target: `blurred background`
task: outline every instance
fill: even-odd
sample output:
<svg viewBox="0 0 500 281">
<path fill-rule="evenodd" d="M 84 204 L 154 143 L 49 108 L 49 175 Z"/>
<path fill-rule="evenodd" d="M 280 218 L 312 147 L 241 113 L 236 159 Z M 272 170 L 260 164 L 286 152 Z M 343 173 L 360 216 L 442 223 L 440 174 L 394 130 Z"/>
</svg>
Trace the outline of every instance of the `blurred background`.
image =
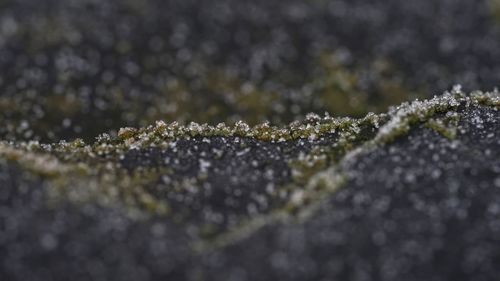
<svg viewBox="0 0 500 281">
<path fill-rule="evenodd" d="M 267 120 L 276 125 L 282 125 L 302 117 L 309 112 L 339 116 L 362 116 L 370 111 L 379 112 L 406 100 L 436 95 L 456 84 L 461 84 L 465 90 L 492 90 L 500 81 L 500 0 L 427 0 L 411 1 L 389 0 L 240 0 L 153 0 L 149 1 L 135 0 L 0 0 L 0 139 L 34 139 L 46 142 L 67 139 L 82 138 L 89 141 L 102 132 L 115 133 L 121 126 L 144 126 L 157 120 L 216 124 L 221 121 L 230 124 L 240 119 L 252 125 Z"/>
</svg>

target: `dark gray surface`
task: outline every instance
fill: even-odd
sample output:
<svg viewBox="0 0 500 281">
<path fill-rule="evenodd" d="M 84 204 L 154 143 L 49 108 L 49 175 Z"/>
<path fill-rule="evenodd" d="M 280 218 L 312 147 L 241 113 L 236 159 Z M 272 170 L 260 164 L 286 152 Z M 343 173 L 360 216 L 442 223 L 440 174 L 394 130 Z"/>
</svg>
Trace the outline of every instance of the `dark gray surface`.
<svg viewBox="0 0 500 281">
<path fill-rule="evenodd" d="M 348 183 L 323 202 L 319 210 L 303 222 L 272 222 L 224 247 L 198 252 L 192 247 L 197 240 L 187 223 L 172 222 L 167 216 L 133 219 L 116 209 L 92 204 L 75 205 L 69 202 L 51 206 L 44 199 L 45 182 L 9 162 L 2 163 L 1 177 L 2 197 L 0 242 L 1 274 L 3 280 L 147 280 L 282 280 L 492 280 L 498 276 L 500 219 L 500 145 L 498 135 L 500 123 L 500 112 L 495 108 L 474 106 L 459 110 L 461 117 L 457 139 L 451 140 L 420 124 L 393 143 L 360 154 L 340 166 L 348 177 Z M 143 157 L 142 163 L 152 164 L 157 154 L 133 152 L 134 157 Z M 201 207 L 215 207 L 219 204 L 215 197 L 202 203 Z M 260 169 L 242 165 L 251 175 Z M 244 196 L 238 199 L 244 207 L 250 199 Z M 226 209 L 229 215 L 238 213 L 237 209 Z"/>
<path fill-rule="evenodd" d="M 300 225 L 269 225 L 248 238 L 224 250 L 205 257 L 204 262 L 214 280 L 494 280 L 499 274 L 500 250 L 500 140 L 499 136 L 500 116 L 498 110 L 473 108 L 465 111 L 460 124 L 463 130 L 455 140 L 449 140 L 430 129 L 420 126 L 392 144 L 358 156 L 347 168 L 350 179 L 345 186 L 333 195 L 311 219 Z"/>
<path fill-rule="evenodd" d="M 500 42 L 499 20 L 492 7 L 495 0 L 391 1 L 275 1 L 260 0 L 246 1 L 155 0 L 145 1 L 56 1 L 52 0 L 32 1 L 2 1 L 0 8 L 4 30 L 0 37 L 1 95 L 15 104 L 3 107 L 2 120 L 13 122 L 12 127 L 0 127 L 0 136 L 15 139 L 39 138 L 47 142 L 80 137 L 90 141 L 99 133 L 116 130 L 123 126 L 143 126 L 159 119 L 216 123 L 244 119 L 248 122 L 268 120 L 278 123 L 291 122 L 309 112 L 339 114 L 360 114 L 359 110 L 347 110 L 352 106 L 351 95 L 362 101 L 361 113 L 375 109 L 385 111 L 387 105 L 395 105 L 416 95 L 427 97 L 440 93 L 457 83 L 462 84 L 465 90 L 491 90 L 499 84 Z M 256 89 L 253 101 L 239 102 L 245 88 Z M 29 130 L 15 130 L 22 123 L 15 120 L 26 120 Z M 330 60 L 337 60 L 338 68 L 329 69 Z M 215 108 L 217 113 L 207 114 Z"/>
<path fill-rule="evenodd" d="M 316 138 L 276 142 L 224 136 L 196 137 L 184 135 L 164 148 L 145 145 L 129 150 L 95 154 L 91 147 L 56 142 L 81 138 L 91 145 L 98 134 L 109 132 L 113 139 L 121 126 L 143 127 L 157 120 L 216 124 L 241 120 L 252 124 L 266 120 L 281 126 L 310 112 L 360 116 L 370 110 L 386 111 L 386 106 L 419 97 L 430 97 L 459 82 L 465 90 L 491 90 L 500 83 L 500 5 L 497 0 L 436 0 L 409 1 L 391 0 L 292 1 L 166 0 L 67 0 L 0 0 L 0 221 L 0 281 L 97 280 L 479 280 L 497 280 L 500 275 L 500 116 L 498 106 L 461 105 L 457 139 L 448 139 L 420 122 L 394 141 L 342 161 L 344 148 L 319 153 L 329 159 L 312 174 L 332 166 L 332 158 L 341 162 L 336 172 L 346 177 L 346 182 L 335 192 L 324 191 L 325 201 L 303 221 L 295 221 L 295 213 L 310 205 L 288 206 L 294 193 L 307 185 L 293 181 L 291 162 L 321 146 L 328 150 L 340 141 L 336 132 Z M 20 140 L 40 140 L 53 145 L 32 150 Z M 371 139 L 376 130 L 371 126 L 352 146 Z M 166 215 L 148 209 L 165 202 L 170 208 Z M 75 188 L 94 199 L 70 198 Z M 121 142 L 102 137 L 104 146 Z M 54 172 L 53 167 L 67 168 L 67 174 Z M 145 198 L 146 207 L 136 203 Z M 106 175 L 116 182 L 105 182 Z"/>
</svg>

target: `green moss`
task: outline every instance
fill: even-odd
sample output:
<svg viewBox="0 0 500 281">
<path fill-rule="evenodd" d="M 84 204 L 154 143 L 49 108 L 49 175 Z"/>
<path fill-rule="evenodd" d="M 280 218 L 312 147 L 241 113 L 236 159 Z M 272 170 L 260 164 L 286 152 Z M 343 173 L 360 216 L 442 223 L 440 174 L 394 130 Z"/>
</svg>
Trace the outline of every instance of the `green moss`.
<svg viewBox="0 0 500 281">
<path fill-rule="evenodd" d="M 140 128 L 121 128 L 115 138 L 105 133 L 98 136 L 94 143 L 88 144 L 79 138 L 71 142 L 61 141 L 57 143 L 45 144 L 36 141 L 24 142 L 0 142 L 0 158 L 5 159 L 44 179 L 49 187 L 47 191 L 50 204 L 67 201 L 79 204 L 90 202 L 117 207 L 133 217 L 142 218 L 150 216 L 169 216 L 174 221 L 184 222 L 192 217 L 192 210 L 172 206 L 169 201 L 158 196 L 160 186 L 178 194 L 188 194 L 197 190 L 207 179 L 207 173 L 202 173 L 178 178 L 166 184 L 159 184 L 160 177 L 176 175 L 169 167 L 142 167 L 129 171 L 120 166 L 120 160 L 129 149 L 167 148 L 180 139 L 220 136 L 225 137 L 238 136 L 266 142 L 283 142 L 303 139 L 312 141 L 322 137 L 334 138 L 329 145 L 317 143 L 308 154 L 301 154 L 288 162 L 292 173 L 291 182 L 275 187 L 277 191 L 269 196 L 279 198 L 275 206 L 258 216 L 244 215 L 238 216 L 239 224 L 228 230 L 216 225 L 209 225 L 199 233 L 215 246 L 221 237 L 232 236 L 239 237 L 275 220 L 294 220 L 313 212 L 321 200 L 342 186 L 344 176 L 337 167 L 360 152 L 367 152 L 378 146 L 385 145 L 408 133 L 412 127 L 423 124 L 451 139 L 455 137 L 460 116 L 457 110 L 469 106 L 487 106 L 498 108 L 500 104 L 500 96 L 498 92 L 485 93 L 477 92 L 467 95 L 455 88 L 452 92 L 429 100 L 406 103 L 392 109 L 386 114 L 369 114 L 362 118 L 337 118 L 326 115 L 308 114 L 304 120 L 294 122 L 286 126 L 274 126 L 267 122 L 252 126 L 240 121 L 231 126 L 221 123 L 215 126 L 191 122 L 187 127 L 176 122 L 169 123 L 158 121 L 151 125 Z"/>
<path fill-rule="evenodd" d="M 496 90 L 493 92 L 487 92 L 475 91 L 470 94 L 471 100 L 471 102 L 476 104 L 494 107 L 496 108 L 500 108 L 500 93 Z"/>
<path fill-rule="evenodd" d="M 460 115 L 455 112 L 448 112 L 445 116 L 441 117 L 433 118 L 429 119 L 425 124 L 427 127 L 432 129 L 448 139 L 452 140 L 456 138 L 458 127 L 458 123 L 460 119 Z"/>
</svg>

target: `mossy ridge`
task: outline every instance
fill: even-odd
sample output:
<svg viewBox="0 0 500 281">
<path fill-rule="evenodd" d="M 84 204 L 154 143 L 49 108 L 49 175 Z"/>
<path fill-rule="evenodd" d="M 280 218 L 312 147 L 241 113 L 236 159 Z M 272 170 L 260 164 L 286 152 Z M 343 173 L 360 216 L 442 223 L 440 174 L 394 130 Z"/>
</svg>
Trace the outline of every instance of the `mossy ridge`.
<svg viewBox="0 0 500 281">
<path fill-rule="evenodd" d="M 360 144 L 370 137 L 365 134 L 366 129 L 373 130 L 385 122 L 387 117 L 383 114 L 377 115 L 372 113 L 361 119 L 345 118 L 333 118 L 329 116 L 321 117 L 315 114 L 309 114 L 303 122 L 295 122 L 284 128 L 270 126 L 267 122 L 256 126 L 252 128 L 243 122 L 239 122 L 232 127 L 221 124 L 215 127 L 193 123 L 187 126 L 181 126 L 174 122 L 170 126 L 158 120 L 155 125 L 140 129 L 130 128 L 123 128 L 119 131 L 118 138 L 114 139 L 104 135 L 94 146 L 98 154 L 107 155 L 118 154 L 129 149 L 139 149 L 158 146 L 162 148 L 167 148 L 170 142 L 180 138 L 191 138 L 198 137 L 209 138 L 214 136 L 255 138 L 260 141 L 271 142 L 281 142 L 302 139 L 313 140 L 325 135 L 336 133 L 340 136 L 333 148 L 324 146 L 317 146 L 315 150 L 319 151 L 326 149 L 328 150 L 329 163 L 339 160 L 346 152 Z M 259 217 L 275 216 L 282 217 L 286 214 L 294 214 L 299 212 L 298 208 L 313 202 L 324 194 L 324 189 L 335 190 L 340 184 L 325 184 L 325 180 L 306 192 L 300 192 L 297 186 L 297 182 L 278 187 L 281 191 L 287 190 L 288 198 L 281 206 L 271 209 L 269 213 L 265 213 Z M 246 220 L 253 226 L 253 218 L 242 216 L 243 222 L 239 223 L 240 227 L 246 229 Z M 233 232 L 230 230 L 217 231 L 216 240 L 226 232 Z M 204 180 L 191 178 L 196 181 L 187 186 L 191 187 L 196 183 L 201 184 Z M 111 142 L 123 147 L 118 150 L 113 150 Z M 306 176 L 307 181 L 317 170 Z M 186 185 L 181 183 L 180 187 L 186 190 Z M 214 235 L 210 234 L 206 238 L 210 239 Z"/>
<path fill-rule="evenodd" d="M 137 147 L 134 141 L 138 134 L 142 134 L 139 139 L 154 137 L 158 138 L 165 136 L 164 123 L 157 121 L 153 130 L 142 132 L 132 128 L 121 128 L 118 138 L 112 138 L 105 134 L 98 137 L 97 141 L 92 145 L 87 145 L 81 138 L 69 143 L 64 141 L 52 144 L 41 144 L 35 141 L 26 143 L 22 142 L 17 144 L 18 154 L 25 150 L 31 158 L 36 157 L 43 160 L 46 156 L 65 169 L 59 169 L 60 173 L 54 175 L 51 180 L 52 186 L 49 196 L 54 201 L 67 199 L 75 203 L 83 203 L 87 201 L 91 201 L 106 205 L 126 205 L 125 211 L 136 217 L 140 215 L 140 210 L 147 211 L 143 214 L 166 214 L 169 208 L 163 200 L 157 200 L 143 189 L 157 180 L 160 174 L 168 174 L 170 171 L 153 169 L 140 169 L 142 173 L 130 175 L 124 172 L 116 163 L 122 154 L 129 149 L 155 146 L 159 142 L 150 143 L 146 142 Z M 302 138 L 315 139 L 338 130 L 341 135 L 349 135 L 359 131 L 358 124 L 366 122 L 380 122 L 379 118 L 372 114 L 362 120 L 347 118 L 332 118 L 328 116 L 322 118 L 314 114 L 310 114 L 303 123 L 296 122 L 290 125 L 293 131 L 270 126 L 267 122 L 252 128 L 241 122 L 237 123 L 234 127 L 218 127 L 200 131 L 198 125 L 193 123 L 186 127 L 181 127 L 172 137 L 163 139 L 159 146 L 164 147 L 169 144 L 169 140 L 197 137 L 201 135 L 209 137 L 221 132 L 223 136 L 239 136 L 252 137 L 262 141 L 275 142 L 282 142 L 284 136 L 297 139 Z M 290 205 L 304 202 L 297 193 L 293 193 L 290 202 L 284 205 Z M 44 172 L 42 167 L 35 167 L 34 171 L 38 173 Z M 195 179 L 189 186 L 195 185 L 201 179 Z M 184 182 L 179 182 L 181 188 L 186 189 Z M 78 173 L 73 173 L 74 168 L 79 166 Z M 177 127 L 176 123 L 172 123 L 173 129 Z M 283 209 L 289 211 L 290 206 Z M 75 181 L 78 186 L 72 186 Z"/>
<path fill-rule="evenodd" d="M 449 111 L 457 111 L 460 106 L 470 106 L 471 104 L 489 106 L 497 108 L 500 106 L 500 95 L 498 91 L 484 93 L 479 91 L 472 92 L 469 96 L 462 92 L 460 86 L 455 86 L 451 92 L 446 92 L 441 96 L 435 96 L 434 98 L 422 101 L 417 100 L 410 103 L 406 102 L 399 106 L 391 109 L 388 114 L 391 116 L 391 120 L 380 129 L 373 141 L 377 144 L 383 144 L 388 143 L 407 133 L 413 125 L 427 121 L 432 117 L 440 113 L 445 113 Z"/>
<path fill-rule="evenodd" d="M 448 92 L 444 95 L 428 100 L 405 103 L 390 110 L 388 114 L 376 114 L 370 113 L 362 119 L 346 118 L 321 117 L 315 114 L 309 114 L 303 122 L 294 122 L 285 127 L 272 126 L 267 122 L 252 127 L 241 121 L 232 126 L 228 126 L 223 123 L 213 126 L 191 122 L 188 126 L 183 126 L 176 122 L 168 124 L 162 121 L 158 121 L 153 125 L 138 129 L 132 128 L 123 128 L 119 130 L 118 137 L 113 138 L 106 134 L 99 135 L 93 144 L 89 145 L 79 138 L 71 142 L 62 141 L 58 143 L 42 144 L 36 141 L 24 142 L 17 142 L 14 147 L 23 150 L 35 152 L 44 152 L 58 157 L 61 161 L 70 162 L 87 162 L 91 164 L 103 163 L 107 161 L 116 161 L 126 150 L 150 147 L 166 148 L 171 141 L 183 138 L 220 136 L 225 137 L 235 136 L 239 137 L 254 138 L 260 141 L 273 142 L 282 142 L 300 139 L 315 139 L 326 134 L 339 134 L 339 141 L 332 147 L 317 147 L 311 154 L 312 158 L 327 154 L 335 161 L 342 158 L 343 154 L 354 146 L 370 140 L 373 136 L 371 130 L 378 129 L 373 141 L 380 144 L 389 142 L 408 131 L 412 125 L 428 121 L 436 114 L 455 110 L 461 105 L 477 104 L 495 107 L 499 106 L 499 95 L 497 91 L 484 93 L 476 91 L 467 96 L 457 88 L 452 93 Z M 324 149 L 330 149 L 326 154 Z"/>
<path fill-rule="evenodd" d="M 285 128 L 272 127 L 267 123 L 251 128 L 241 122 L 233 127 L 223 126 L 214 127 L 194 124 L 183 126 L 172 123 L 169 131 L 169 126 L 162 122 L 142 129 L 122 129 L 118 139 L 103 135 L 92 145 L 87 145 L 81 140 L 51 144 L 41 144 L 34 142 L 16 144 L 3 142 L 1 148 L 1 154 L 6 158 L 14 161 L 31 171 L 49 179 L 54 185 L 52 198 L 66 199 L 78 201 L 95 200 L 102 204 L 125 205 L 124 210 L 136 217 L 154 214 L 167 214 L 169 209 L 165 202 L 155 198 L 142 188 L 151 183 L 161 174 L 170 171 L 158 169 L 144 169 L 132 175 L 124 172 L 115 162 L 123 152 L 129 149 L 169 145 L 169 141 L 181 138 L 189 139 L 195 136 L 245 136 L 269 142 L 279 142 L 286 136 L 293 140 L 299 138 L 315 138 L 322 134 L 338 133 L 342 136 L 336 144 L 341 148 L 318 148 L 311 153 L 312 158 L 302 157 L 298 160 L 305 162 L 320 158 L 329 159 L 319 166 L 313 165 L 306 177 L 287 186 L 279 187 L 292 190 L 289 201 L 280 207 L 260 216 L 244 218 L 240 226 L 218 234 L 213 241 L 215 246 L 226 235 L 243 236 L 263 225 L 276 220 L 280 221 L 306 217 L 318 207 L 322 199 L 342 185 L 342 172 L 337 168 L 342 162 L 355 157 L 356 154 L 390 142 L 406 134 L 415 125 L 427 122 L 439 114 L 458 111 L 462 106 L 479 105 L 499 107 L 500 101 L 498 92 L 484 93 L 478 91 L 467 96 L 457 88 L 452 92 L 429 100 L 406 103 L 381 115 L 370 114 L 362 119 L 321 117 L 312 114 L 302 123 L 294 123 Z M 363 126 L 382 127 L 376 130 L 375 136 L 361 134 Z M 76 189 L 80 194 L 68 189 L 75 182 L 85 183 L 85 187 L 81 186 Z M 302 163 L 309 167 L 309 163 Z"/>
<path fill-rule="evenodd" d="M 345 142 L 340 151 L 341 157 L 335 158 L 339 150 L 318 150 L 324 153 L 313 151 L 310 155 L 303 157 L 293 164 L 298 169 L 297 173 L 306 173 L 308 190 L 314 190 L 309 196 L 319 198 L 326 197 L 325 193 L 335 191 L 341 184 L 344 173 L 338 168 L 345 162 L 354 160 L 358 154 L 367 152 L 374 149 L 378 146 L 386 145 L 405 135 L 415 126 L 419 124 L 428 124 L 437 114 L 445 114 L 444 120 L 451 126 L 457 126 L 460 116 L 458 111 L 460 107 L 479 106 L 489 106 L 498 110 L 500 106 L 500 93 L 496 91 L 484 93 L 477 90 L 468 95 L 462 92 L 460 86 L 455 86 L 453 92 L 447 92 L 441 96 L 437 96 L 432 99 L 407 103 L 391 109 L 387 115 L 388 121 L 379 128 L 371 138 L 358 134 L 359 140 L 351 137 L 352 142 Z M 297 191 L 301 198 L 305 192 L 298 186 L 304 183 L 304 178 L 295 181 Z M 335 188 L 328 187 L 328 182 L 335 182 L 340 183 L 332 186 Z M 455 137 L 456 133 L 450 136 L 446 130 L 443 137 Z M 310 170 L 311 167 L 317 167 L 316 172 Z M 292 209 L 301 206 L 297 205 L 291 205 Z M 327 163 L 328 156 L 332 161 Z M 301 199 L 296 201 L 301 204 Z"/>
<path fill-rule="evenodd" d="M 352 123 L 349 127 L 338 130 L 337 141 L 331 145 L 317 145 L 310 153 L 301 155 L 296 159 L 292 160 L 289 164 L 292 168 L 293 172 L 294 180 L 297 184 L 305 183 L 315 171 L 332 165 L 338 162 L 346 153 L 374 137 L 379 127 L 387 121 L 387 116 L 383 115 L 376 115 L 371 113 L 359 122 Z"/>
<path fill-rule="evenodd" d="M 220 121 L 231 123 L 237 120 L 244 120 L 252 125 L 268 120 L 281 126 L 286 122 L 302 118 L 308 111 L 321 112 L 326 111 L 335 116 L 348 116 L 361 117 L 370 110 L 381 111 L 389 105 L 394 105 L 411 96 L 422 96 L 422 91 L 407 90 L 403 79 L 387 60 L 377 60 L 368 64 L 380 83 L 374 86 L 374 98 L 360 87 L 359 80 L 366 69 L 360 66 L 349 66 L 338 61 L 338 52 L 325 52 L 314 59 L 318 74 L 307 78 L 302 87 L 269 87 L 226 73 L 223 68 L 201 60 L 193 64 L 202 66 L 204 75 L 194 82 L 178 73 L 172 81 L 159 83 L 164 86 L 154 89 L 155 95 L 144 97 L 140 95 L 128 96 L 127 91 L 120 85 L 111 84 L 101 85 L 108 95 L 96 98 L 101 105 L 94 105 L 78 95 L 78 90 L 68 86 L 67 92 L 20 92 L 18 95 L 0 99 L 0 108 L 4 109 L 0 117 L 7 125 L 0 133 L 4 137 L 16 140 L 39 139 L 43 141 L 52 141 L 64 138 L 72 139 L 76 136 L 90 141 L 95 134 L 106 131 L 115 134 L 114 129 L 125 124 L 143 127 L 159 119 L 183 122 L 190 120 L 201 122 L 215 123 Z M 22 124 L 26 125 L 26 129 L 20 130 Z M 194 93 L 204 93 L 201 97 Z M 21 104 L 24 106 L 11 106 L 14 104 Z M 199 84 L 198 88 L 189 85 Z"/>
<path fill-rule="evenodd" d="M 305 188 L 300 188 L 299 184 L 303 182 L 303 178 L 294 184 L 296 185 L 288 188 L 296 189 L 296 194 L 292 195 L 289 203 L 281 210 L 277 210 L 268 216 L 255 218 L 255 222 L 250 221 L 249 225 L 255 227 L 237 229 L 219 237 L 224 239 L 217 239 L 212 246 L 227 245 L 225 241 L 226 237 L 245 237 L 251 234 L 245 231 L 254 231 L 267 224 L 279 221 L 284 222 L 296 221 L 293 217 L 304 220 L 312 214 L 321 205 L 322 199 L 340 188 L 348 175 L 342 168 L 344 163 L 354 161 L 358 155 L 374 149 L 378 146 L 388 144 L 405 135 L 410 131 L 412 127 L 429 121 L 437 114 L 451 112 L 453 121 L 457 118 L 455 114 L 461 106 L 489 106 L 498 110 L 500 106 L 500 93 L 496 91 L 484 93 L 477 90 L 468 95 L 462 92 L 460 87 L 456 86 L 452 92 L 447 92 L 441 96 L 437 96 L 432 99 L 407 103 L 391 109 L 388 114 L 389 121 L 380 128 L 374 138 L 366 141 L 356 148 L 349 150 L 337 163 L 330 166 L 325 165 L 321 154 L 314 153 L 308 157 L 303 157 L 299 163 L 293 164 L 300 167 L 310 167 L 316 165 L 315 161 L 319 158 L 320 164 L 316 173 L 310 171 L 307 176 L 308 180 Z M 211 247 L 204 245 L 207 249 Z M 325 158 L 328 156 L 323 154 Z"/>
<path fill-rule="evenodd" d="M 386 116 L 386 122 L 379 127 L 372 138 L 365 139 L 358 147 L 348 150 L 338 162 L 338 166 L 342 162 L 353 161 L 358 154 L 365 153 L 395 141 L 399 138 L 407 135 L 411 128 L 420 124 L 428 125 L 438 118 L 442 118 L 451 128 L 447 127 L 446 130 L 456 130 L 460 116 L 459 109 L 471 106 L 486 106 L 495 108 L 497 111 L 500 107 L 500 94 L 498 91 L 488 92 L 474 91 L 468 95 L 461 91 L 461 87 L 457 84 L 451 92 L 446 92 L 440 96 L 435 96 L 434 98 L 422 101 L 405 102 L 399 106 L 391 108 Z M 325 172 L 321 171 L 310 177 L 312 179 L 324 177 L 329 178 L 328 169 Z M 441 127 L 435 129 L 445 137 L 455 137 L 455 134 L 450 135 L 448 131 L 442 132 Z M 303 166 L 308 164 L 303 162 Z"/>
<path fill-rule="evenodd" d="M 229 126 L 223 123 L 214 126 L 192 122 L 187 127 L 175 122 L 168 124 L 162 121 L 158 121 L 153 125 L 138 129 L 130 128 L 121 129 L 117 138 L 111 138 L 106 135 L 101 136 L 94 145 L 94 150 L 103 152 L 110 151 L 105 148 L 110 145 L 122 149 L 128 149 L 155 146 L 168 146 L 169 141 L 182 138 L 219 136 L 226 137 L 232 136 L 254 138 L 260 141 L 275 142 L 282 142 L 300 139 L 313 139 L 326 134 L 332 134 L 339 130 L 343 130 L 347 138 L 359 134 L 360 126 L 373 126 L 377 127 L 383 124 L 376 137 L 376 142 L 382 143 L 390 140 L 405 132 L 412 124 L 426 120 L 438 113 L 442 113 L 456 108 L 463 103 L 472 103 L 498 107 L 498 92 L 491 92 L 485 93 L 477 91 L 467 95 L 457 87 L 451 92 L 447 92 L 442 96 L 438 96 L 428 100 L 421 101 L 417 100 L 411 103 L 406 102 L 391 109 L 388 113 L 376 114 L 371 113 L 360 119 L 346 117 L 340 118 L 335 118 L 328 115 L 321 117 L 316 114 L 308 114 L 305 120 L 301 122 L 293 122 L 284 127 L 272 126 L 267 122 L 251 127 L 243 121 L 239 121 L 234 126 Z M 390 119 L 386 125 L 382 123 Z"/>
<path fill-rule="evenodd" d="M 391 141 L 408 131 L 412 125 L 429 120 L 435 114 L 449 111 L 464 103 L 472 103 L 498 107 L 498 92 L 485 93 L 479 92 L 473 92 L 469 97 L 457 89 L 452 93 L 447 93 L 441 97 L 436 97 L 430 100 L 405 103 L 398 107 L 391 109 L 389 114 L 368 114 L 364 119 L 322 117 L 310 113 L 303 122 L 295 122 L 286 127 L 282 128 L 270 126 L 268 122 L 252 127 L 243 122 L 239 122 L 232 127 L 222 124 L 215 126 L 193 123 L 187 126 L 182 126 L 175 122 L 168 124 L 158 120 L 155 125 L 139 129 L 129 128 L 122 128 L 117 138 L 112 138 L 106 134 L 99 136 L 93 145 L 87 145 L 82 140 L 78 139 L 70 143 L 62 141 L 54 144 L 39 144 L 38 142 L 18 143 L 17 147 L 30 151 L 45 152 L 58 157 L 62 161 L 67 162 L 96 164 L 116 161 L 125 150 L 148 147 L 167 147 L 170 141 L 181 138 L 221 136 L 225 137 L 234 136 L 253 138 L 263 141 L 280 142 L 304 138 L 313 139 L 325 134 L 339 133 L 339 141 L 332 147 L 318 147 L 308 156 L 301 156 L 296 166 L 300 166 L 300 159 L 306 167 L 311 165 L 310 161 L 329 157 L 334 162 L 339 160 L 347 152 L 355 147 L 372 138 L 373 131 L 366 135 L 366 130 L 370 131 L 381 126 L 372 142 L 381 144 Z M 319 165 L 325 167 L 331 163 Z M 365 134 L 360 134 L 364 130 Z"/>
<path fill-rule="evenodd" d="M 460 116 L 458 112 L 459 108 L 473 104 L 478 105 L 490 106 L 498 108 L 500 103 L 500 96 L 498 92 L 485 93 L 477 91 L 467 95 L 461 91 L 460 87 L 456 86 L 452 92 L 448 92 L 443 95 L 428 100 L 405 103 L 390 110 L 388 114 L 376 119 L 369 119 L 368 116 L 355 126 L 352 131 L 345 131 L 341 133 L 337 142 L 332 146 L 318 147 L 308 154 L 300 157 L 290 162 L 294 178 L 292 189 L 296 189 L 299 193 L 303 193 L 299 186 L 309 183 L 311 179 L 321 178 L 321 172 L 335 166 L 340 162 L 361 152 L 376 148 L 378 146 L 388 144 L 405 135 L 416 125 L 423 124 L 430 127 L 447 138 L 455 138 Z M 319 188 L 320 192 L 324 189 Z"/>
<path fill-rule="evenodd" d="M 162 121 L 158 121 L 153 125 L 138 129 L 132 128 L 121 128 L 117 138 L 111 138 L 107 135 L 101 135 L 93 146 L 95 151 L 111 152 L 105 148 L 111 144 L 120 149 L 130 149 L 155 146 L 163 147 L 168 146 L 168 142 L 179 138 L 204 137 L 211 137 L 215 136 L 253 138 L 260 141 L 271 142 L 282 142 L 301 139 L 309 139 L 313 140 L 321 136 L 328 134 L 332 134 L 340 130 L 346 130 L 353 133 L 358 129 L 359 125 L 366 123 L 379 124 L 385 118 L 385 114 L 376 115 L 374 114 L 368 114 L 365 118 L 359 119 L 346 117 L 340 118 L 335 118 L 328 115 L 321 117 L 319 115 L 310 113 L 303 122 L 293 122 L 284 127 L 272 126 L 268 121 L 252 127 L 242 121 L 238 121 L 233 126 L 229 126 L 223 123 L 213 126 L 206 124 L 200 124 L 193 122 L 186 126 L 181 125 L 177 122 L 173 122 L 169 124 Z"/>
<path fill-rule="evenodd" d="M 449 112 L 444 116 L 429 119 L 425 124 L 425 126 L 435 131 L 445 137 L 451 140 L 455 139 L 457 135 L 458 123 L 460 120 L 460 115 L 455 112 Z"/>
</svg>

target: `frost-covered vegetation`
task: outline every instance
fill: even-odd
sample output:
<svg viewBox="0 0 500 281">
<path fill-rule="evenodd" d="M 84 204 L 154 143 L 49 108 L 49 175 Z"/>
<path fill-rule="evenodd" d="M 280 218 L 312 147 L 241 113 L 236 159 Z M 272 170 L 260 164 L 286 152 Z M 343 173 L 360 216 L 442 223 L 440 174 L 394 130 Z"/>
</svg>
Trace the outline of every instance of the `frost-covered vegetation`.
<svg viewBox="0 0 500 281">
<path fill-rule="evenodd" d="M 300 0 L 205 1 L 199 0 L 70 0 L 0 1 L 0 242 L 0 280 L 410 280 L 494 280 L 499 276 L 500 248 L 500 94 L 495 87 L 499 85 L 500 33 L 498 1 Z"/>
<path fill-rule="evenodd" d="M 163 273 L 153 267 L 154 259 L 144 265 L 150 274 L 188 278 L 192 266 L 211 279 L 220 275 L 210 263 L 203 261 L 215 251 L 244 263 L 246 258 L 237 254 L 227 254 L 233 247 L 254 247 L 247 237 L 261 237 L 263 230 L 289 224 L 294 228 L 301 224 L 314 222 L 325 207 L 325 200 L 359 182 L 370 180 L 361 172 L 370 166 L 352 168 L 352 165 L 369 165 L 371 154 L 390 149 L 388 157 L 393 158 L 392 145 L 408 138 L 416 132 L 422 132 L 420 137 L 412 137 L 415 146 L 427 141 L 430 149 L 463 146 L 467 149 L 484 149 L 493 163 L 498 162 L 499 144 L 498 139 L 500 96 L 499 92 L 465 94 L 456 88 L 451 92 L 428 100 L 405 103 L 382 114 L 369 114 L 361 119 L 322 117 L 310 113 L 305 120 L 282 127 L 273 127 L 266 123 L 252 127 L 240 122 L 231 127 L 223 125 L 215 126 L 192 124 L 183 127 L 175 123 L 167 124 L 161 121 L 143 128 L 122 128 L 116 137 L 101 135 L 92 143 L 86 143 L 82 140 L 45 144 L 36 141 L 24 142 L 1 142 L 0 155 L 2 159 L 5 201 L 9 216 L 24 207 L 28 216 L 22 224 L 48 220 L 46 213 L 62 217 L 59 231 L 50 226 L 49 236 L 41 238 L 42 253 L 34 253 L 35 257 L 48 250 L 50 264 L 61 257 L 69 257 L 64 243 L 77 243 L 88 250 L 96 250 L 99 244 L 82 241 L 69 226 L 66 216 L 76 216 L 76 224 L 85 232 L 90 231 L 82 221 L 83 217 L 99 223 L 110 223 L 117 219 L 116 227 L 151 228 L 151 232 L 159 231 L 160 238 L 178 242 L 178 238 L 184 241 L 180 265 L 164 259 L 164 265 L 175 267 Z M 101 238 L 116 246 L 121 254 L 155 255 L 144 245 L 132 250 L 108 234 Z M 37 241 L 20 239 L 19 232 L 25 231 L 16 227 L 16 232 L 6 229 L 3 233 L 16 245 L 30 249 Z M 410 168 L 414 164 L 432 160 L 421 157 L 416 163 L 404 165 L 405 180 L 415 185 L 420 169 Z M 490 141 L 476 148 L 465 140 L 475 134 L 486 134 L 480 137 Z M 98 256 L 84 254 L 73 257 L 85 258 L 83 262 L 108 264 Z M 495 175 L 480 179 L 498 185 L 498 170 Z M 18 205 L 17 187 L 27 198 L 24 204 Z M 445 172 L 437 168 L 429 174 L 437 179 Z M 166 227 L 175 231 L 174 237 L 164 237 Z M 362 190 L 353 200 L 367 200 Z M 393 176 L 386 175 L 382 184 L 391 184 Z M 109 219 L 106 214 L 111 211 L 120 218 Z M 436 140 L 427 140 L 431 131 L 438 136 Z M 143 234 L 137 241 L 147 241 L 150 234 Z M 13 257 L 5 256 L 9 261 L 25 264 Z M 120 230 L 121 235 L 129 236 L 131 230 Z M 163 248 L 165 256 L 175 248 Z M 115 268 L 110 266 L 109 271 L 115 279 Z M 439 161 L 439 154 L 433 154 L 432 161 Z M 275 269 L 266 269 L 269 274 L 276 274 Z M 261 265 L 256 260 L 249 268 Z M 72 272 L 64 270 L 65 276 L 72 276 Z M 11 246 L 3 244 L 9 254 Z M 197 260 L 194 265 L 190 265 L 189 259 Z M 34 268 L 45 263 L 41 259 Z M 21 272 L 5 270 L 17 275 Z M 287 258 L 298 258 L 287 253 Z M 267 254 L 277 254 L 272 250 Z"/>
</svg>

